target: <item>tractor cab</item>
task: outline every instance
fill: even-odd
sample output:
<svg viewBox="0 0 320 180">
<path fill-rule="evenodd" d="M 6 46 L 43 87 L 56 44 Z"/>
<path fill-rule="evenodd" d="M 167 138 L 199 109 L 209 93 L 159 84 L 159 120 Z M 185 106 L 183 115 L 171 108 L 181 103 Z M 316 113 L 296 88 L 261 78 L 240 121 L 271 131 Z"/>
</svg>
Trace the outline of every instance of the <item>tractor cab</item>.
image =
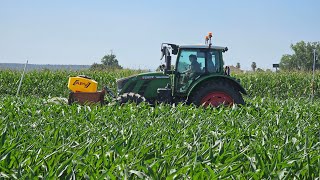
<svg viewBox="0 0 320 180">
<path fill-rule="evenodd" d="M 222 53 L 227 48 L 219 47 L 211 47 L 209 50 L 208 46 L 181 46 L 178 54 L 176 63 L 175 67 L 175 88 L 174 88 L 177 93 L 186 93 L 190 85 L 196 80 L 200 78 L 211 74 L 222 75 L 224 74 L 223 62 Z"/>
<path fill-rule="evenodd" d="M 174 44 L 167 43 L 163 43 L 161 47 L 162 55 L 165 59 L 166 64 L 164 70 L 164 74 L 173 74 L 173 90 L 174 94 L 178 95 L 183 96 L 187 93 L 193 83 L 199 78 L 211 75 L 225 75 L 224 69 L 223 54 L 229 49 L 226 47 L 212 46 L 211 41 L 212 34 L 206 37 L 206 45 L 183 45 L 179 46 Z M 174 70 L 171 70 L 171 54 L 176 55 L 177 57 Z"/>
</svg>

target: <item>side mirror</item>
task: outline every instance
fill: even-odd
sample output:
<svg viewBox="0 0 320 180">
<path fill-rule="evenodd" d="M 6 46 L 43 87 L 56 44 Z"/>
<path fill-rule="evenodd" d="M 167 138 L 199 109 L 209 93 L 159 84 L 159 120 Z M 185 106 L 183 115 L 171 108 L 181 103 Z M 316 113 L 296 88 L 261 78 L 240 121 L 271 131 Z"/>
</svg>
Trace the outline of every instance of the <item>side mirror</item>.
<svg viewBox="0 0 320 180">
<path fill-rule="evenodd" d="M 164 73 L 167 74 L 172 74 L 173 73 L 171 69 L 171 56 L 169 55 L 170 56 L 166 56 L 166 63 Z"/>
<path fill-rule="evenodd" d="M 166 59 L 166 70 L 171 70 L 171 56 L 167 56 Z"/>
</svg>

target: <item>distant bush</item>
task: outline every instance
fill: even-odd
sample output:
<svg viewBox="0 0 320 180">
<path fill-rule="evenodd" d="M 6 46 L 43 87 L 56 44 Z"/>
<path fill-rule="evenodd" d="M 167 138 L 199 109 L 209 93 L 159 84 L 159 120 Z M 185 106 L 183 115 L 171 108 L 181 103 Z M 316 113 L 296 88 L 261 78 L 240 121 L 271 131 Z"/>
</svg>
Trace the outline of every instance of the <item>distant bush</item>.
<svg viewBox="0 0 320 180">
<path fill-rule="evenodd" d="M 114 69 L 122 69 L 122 66 L 120 66 L 118 60 L 116 59 L 116 55 L 111 52 L 111 53 L 104 56 L 101 60 L 101 63 L 103 64 L 94 63 L 90 68 L 90 70 L 100 70 L 111 69 L 109 68 Z"/>
</svg>

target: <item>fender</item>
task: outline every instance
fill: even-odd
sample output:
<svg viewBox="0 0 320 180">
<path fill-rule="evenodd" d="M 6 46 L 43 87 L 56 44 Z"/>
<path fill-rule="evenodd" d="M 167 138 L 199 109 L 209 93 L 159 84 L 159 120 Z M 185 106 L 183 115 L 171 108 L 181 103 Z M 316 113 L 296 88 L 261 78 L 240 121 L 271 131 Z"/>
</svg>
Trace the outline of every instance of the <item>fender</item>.
<svg viewBox="0 0 320 180">
<path fill-rule="evenodd" d="M 212 75 L 201 77 L 191 84 L 188 90 L 188 98 L 193 91 L 195 89 L 200 85 L 206 82 L 211 81 L 224 81 L 228 82 L 232 85 L 239 91 L 243 94 L 246 95 L 247 95 L 247 93 L 245 89 L 241 86 L 240 82 L 235 79 L 235 78 L 228 76 L 222 75 L 218 75 L 214 74 Z"/>
</svg>

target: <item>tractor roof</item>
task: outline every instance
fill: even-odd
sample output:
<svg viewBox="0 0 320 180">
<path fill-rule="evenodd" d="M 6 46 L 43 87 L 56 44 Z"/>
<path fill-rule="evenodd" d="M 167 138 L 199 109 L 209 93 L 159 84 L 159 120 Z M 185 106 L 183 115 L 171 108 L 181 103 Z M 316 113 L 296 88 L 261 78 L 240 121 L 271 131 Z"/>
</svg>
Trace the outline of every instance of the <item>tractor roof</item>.
<svg viewBox="0 0 320 180">
<path fill-rule="evenodd" d="M 192 49 L 202 49 L 209 48 L 209 45 L 180 45 L 179 48 Z M 227 47 L 217 46 L 211 46 L 211 49 L 224 50 L 226 50 Z"/>
</svg>

